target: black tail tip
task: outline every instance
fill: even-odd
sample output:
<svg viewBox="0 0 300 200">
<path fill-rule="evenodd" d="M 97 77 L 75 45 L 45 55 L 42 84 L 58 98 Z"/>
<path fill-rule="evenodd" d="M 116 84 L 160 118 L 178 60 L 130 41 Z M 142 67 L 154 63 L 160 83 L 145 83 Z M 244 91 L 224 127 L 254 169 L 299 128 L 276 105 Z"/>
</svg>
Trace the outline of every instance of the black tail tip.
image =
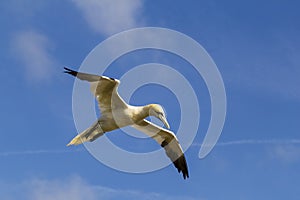
<svg viewBox="0 0 300 200">
<path fill-rule="evenodd" d="M 65 69 L 64 73 L 66 73 L 70 74 L 74 76 L 77 76 L 78 72 L 73 70 L 66 67 L 64 67 L 64 71 Z"/>
</svg>

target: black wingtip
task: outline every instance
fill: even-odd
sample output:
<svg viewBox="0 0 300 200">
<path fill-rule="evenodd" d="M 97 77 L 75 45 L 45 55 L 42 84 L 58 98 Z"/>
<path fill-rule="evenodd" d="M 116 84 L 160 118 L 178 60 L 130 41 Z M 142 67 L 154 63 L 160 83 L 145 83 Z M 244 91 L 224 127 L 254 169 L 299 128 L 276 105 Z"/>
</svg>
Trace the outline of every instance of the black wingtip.
<svg viewBox="0 0 300 200">
<path fill-rule="evenodd" d="M 189 176 L 188 172 L 182 172 L 183 174 L 183 178 L 185 179 L 189 178 Z"/>
<path fill-rule="evenodd" d="M 189 177 L 188 171 L 184 170 L 181 170 L 180 169 L 179 174 L 180 172 L 181 171 L 184 179 L 190 178 Z"/>
<path fill-rule="evenodd" d="M 178 173 L 182 173 L 184 179 L 190 178 L 189 177 L 189 175 L 187 163 L 185 157 L 183 153 L 181 156 L 174 161 L 173 162 L 174 165 L 177 169 Z M 168 157 L 172 159 L 172 157 L 176 157 L 178 155 L 174 155 L 174 153 L 173 153 L 167 149 L 166 148 L 169 143 L 165 139 L 163 142 L 162 140 L 161 147 L 165 148 L 166 153 Z"/>
<path fill-rule="evenodd" d="M 177 169 L 179 173 L 182 173 L 184 179 L 190 178 L 189 177 L 188 167 L 184 156 L 183 154 L 181 157 L 180 157 L 175 161 L 173 163 Z"/>
<path fill-rule="evenodd" d="M 66 67 L 64 67 L 64 71 L 65 69 L 64 73 L 70 74 L 76 77 L 78 73 L 78 72 L 73 70 Z"/>
</svg>

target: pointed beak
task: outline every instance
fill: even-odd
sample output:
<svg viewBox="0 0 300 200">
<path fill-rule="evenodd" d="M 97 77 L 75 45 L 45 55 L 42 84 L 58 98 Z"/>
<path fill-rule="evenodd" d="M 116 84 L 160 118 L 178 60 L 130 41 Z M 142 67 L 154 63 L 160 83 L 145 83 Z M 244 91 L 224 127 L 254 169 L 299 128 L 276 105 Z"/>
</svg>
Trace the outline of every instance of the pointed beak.
<svg viewBox="0 0 300 200">
<path fill-rule="evenodd" d="M 159 118 L 161 121 L 162 121 L 166 128 L 170 129 L 169 123 L 168 123 L 166 118 L 162 115 L 160 113 Z"/>
</svg>

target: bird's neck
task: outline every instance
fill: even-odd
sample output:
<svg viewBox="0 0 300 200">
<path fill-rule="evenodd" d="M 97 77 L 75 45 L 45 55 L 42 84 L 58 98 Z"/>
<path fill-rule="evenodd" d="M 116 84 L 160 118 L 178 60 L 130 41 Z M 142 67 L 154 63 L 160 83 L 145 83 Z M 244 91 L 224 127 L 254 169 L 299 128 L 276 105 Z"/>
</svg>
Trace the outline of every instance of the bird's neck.
<svg viewBox="0 0 300 200">
<path fill-rule="evenodd" d="M 148 117 L 150 114 L 149 115 L 150 111 L 149 113 L 151 106 L 152 105 L 147 105 L 145 106 L 139 106 L 135 107 L 135 114 L 139 119 L 143 119 Z"/>
</svg>

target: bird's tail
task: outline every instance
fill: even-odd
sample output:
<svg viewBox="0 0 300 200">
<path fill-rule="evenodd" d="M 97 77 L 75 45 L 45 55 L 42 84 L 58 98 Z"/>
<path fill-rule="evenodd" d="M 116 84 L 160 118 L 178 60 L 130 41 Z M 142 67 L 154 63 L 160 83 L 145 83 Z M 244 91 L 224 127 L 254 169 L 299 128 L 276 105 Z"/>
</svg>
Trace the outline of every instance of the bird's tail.
<svg viewBox="0 0 300 200">
<path fill-rule="evenodd" d="M 83 143 L 82 139 L 81 139 L 80 135 L 78 135 L 72 139 L 67 145 L 67 146 L 74 145 L 78 145 Z"/>
<path fill-rule="evenodd" d="M 81 133 L 72 139 L 67 145 L 67 146 L 74 145 L 78 145 L 83 143 L 87 141 L 93 141 L 104 134 L 103 130 L 102 130 L 98 121 L 96 121 L 92 126 L 85 130 Z"/>
</svg>

